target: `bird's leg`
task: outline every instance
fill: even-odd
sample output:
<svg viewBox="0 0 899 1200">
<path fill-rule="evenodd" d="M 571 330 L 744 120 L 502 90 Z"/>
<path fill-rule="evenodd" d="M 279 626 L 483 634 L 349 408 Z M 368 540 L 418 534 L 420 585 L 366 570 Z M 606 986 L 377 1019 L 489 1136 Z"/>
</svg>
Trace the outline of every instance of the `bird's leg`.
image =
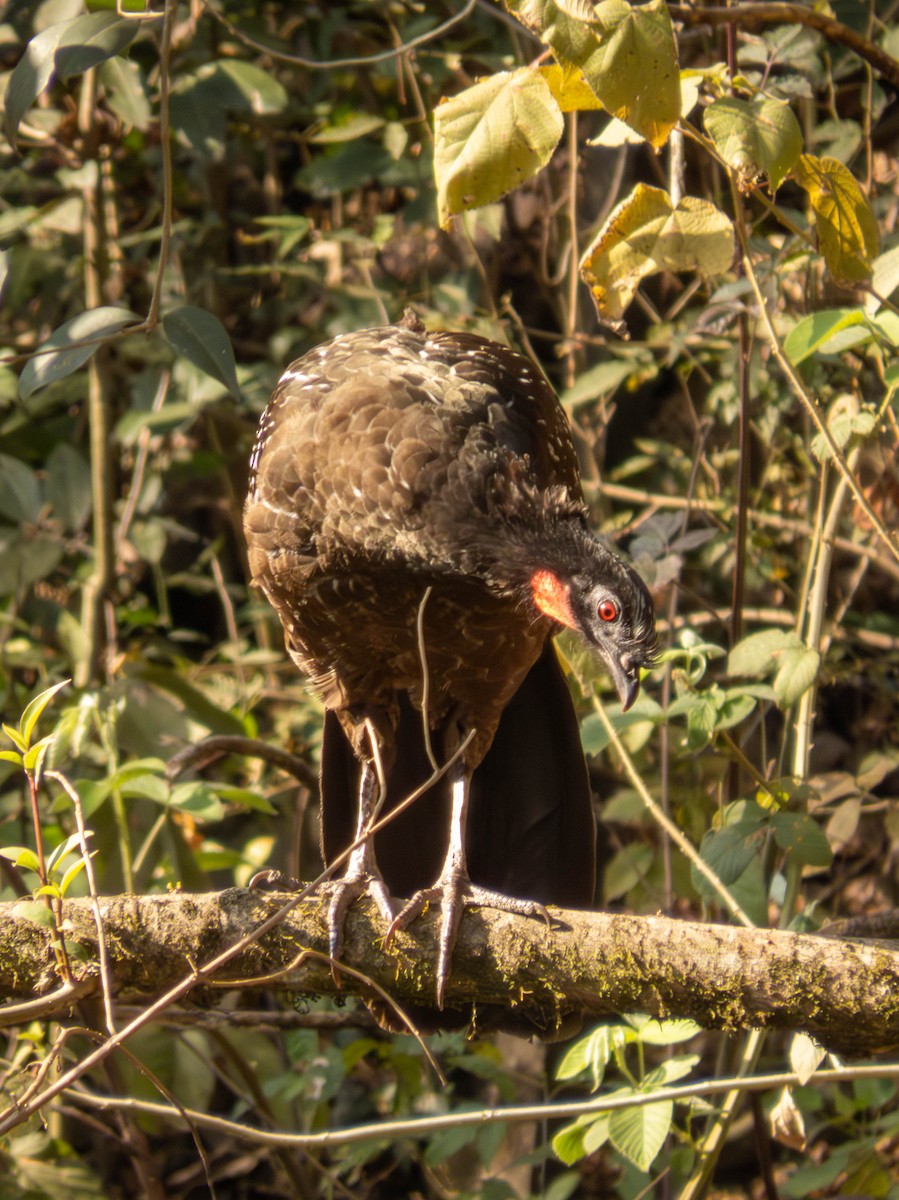
<svg viewBox="0 0 899 1200">
<path fill-rule="evenodd" d="M 450 969 L 452 952 L 465 906 L 478 905 L 527 916 L 539 916 L 551 925 L 549 914 L 542 904 L 510 897 L 472 883 L 468 873 L 465 845 L 465 838 L 469 801 L 470 774 L 460 761 L 453 770 L 451 828 L 447 854 L 439 877 L 433 885 L 416 893 L 392 921 L 384 944 L 389 944 L 394 934 L 419 916 L 429 902 L 439 900 L 442 914 L 436 975 L 437 1005 L 442 1009 Z"/>
<path fill-rule="evenodd" d="M 344 924 L 348 907 L 360 896 L 367 893 L 371 895 L 386 922 L 392 924 L 394 917 L 393 903 L 376 862 L 372 837 L 369 832 L 378 811 L 381 786 L 374 764 L 371 760 L 364 760 L 361 767 L 359 787 L 356 835 L 354 840 L 358 843 L 351 853 L 343 877 L 325 885 L 322 891 L 330 897 L 328 912 L 329 949 L 332 958 L 339 959 L 342 949 Z"/>
</svg>

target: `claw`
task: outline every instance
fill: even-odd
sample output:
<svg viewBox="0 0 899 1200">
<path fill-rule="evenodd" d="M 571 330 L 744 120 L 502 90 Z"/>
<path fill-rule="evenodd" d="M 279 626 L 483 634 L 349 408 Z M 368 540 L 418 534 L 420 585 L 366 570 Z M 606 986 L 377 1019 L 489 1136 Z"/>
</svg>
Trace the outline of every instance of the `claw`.
<svg viewBox="0 0 899 1200">
<path fill-rule="evenodd" d="M 329 954 L 332 959 L 338 960 L 342 954 L 346 914 L 350 906 L 362 895 L 370 895 L 387 924 L 392 925 L 395 916 L 393 903 L 380 873 L 369 868 L 348 872 L 343 878 L 322 885 L 318 893 L 324 899 L 329 897 L 327 918 L 329 941 Z"/>
<path fill-rule="evenodd" d="M 416 893 L 392 920 L 384 941 L 386 947 L 398 931 L 405 928 L 421 914 L 430 902 L 439 900 L 441 907 L 441 922 L 437 964 L 435 968 L 437 1007 L 443 1009 L 446 986 L 449 978 L 452 954 L 465 908 L 472 906 L 486 907 L 525 916 L 542 918 L 550 929 L 553 925 L 548 911 L 542 904 L 507 896 L 471 883 L 470 879 L 456 871 L 443 873 L 434 885 Z"/>
</svg>

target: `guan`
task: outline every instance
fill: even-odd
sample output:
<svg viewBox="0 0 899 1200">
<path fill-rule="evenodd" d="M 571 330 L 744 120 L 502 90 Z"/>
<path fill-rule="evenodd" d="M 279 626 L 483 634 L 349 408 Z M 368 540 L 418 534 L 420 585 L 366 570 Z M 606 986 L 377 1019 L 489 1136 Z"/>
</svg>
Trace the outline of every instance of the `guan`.
<svg viewBox="0 0 899 1200">
<path fill-rule="evenodd" d="M 651 597 L 641 578 L 589 531 L 571 430 L 552 387 L 530 361 L 502 345 L 466 332 L 429 332 L 411 313 L 400 324 L 342 334 L 293 362 L 281 377 L 258 426 L 244 520 L 251 574 L 282 620 L 288 652 L 325 704 L 321 783 L 323 855 L 329 864 L 355 842 L 342 877 L 326 885 L 331 953 L 340 955 L 346 909 L 363 892 L 372 895 L 393 934 L 434 901 L 441 906 L 436 998 L 442 1007 L 458 925 L 467 904 L 546 917 L 545 904 L 587 908 L 594 900 L 595 842 L 591 798 L 574 709 L 551 638 L 569 627 L 600 657 L 626 709 L 637 696 L 641 670 L 654 662 L 655 634 Z M 392 896 L 408 900 L 397 914 Z"/>
</svg>

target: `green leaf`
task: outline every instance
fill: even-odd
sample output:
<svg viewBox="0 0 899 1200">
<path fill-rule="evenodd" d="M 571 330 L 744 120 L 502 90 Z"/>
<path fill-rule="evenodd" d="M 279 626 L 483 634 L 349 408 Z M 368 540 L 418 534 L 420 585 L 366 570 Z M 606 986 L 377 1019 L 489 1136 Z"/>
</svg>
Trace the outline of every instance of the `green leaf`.
<svg viewBox="0 0 899 1200">
<path fill-rule="evenodd" d="M 89 465 L 79 451 L 68 443 L 60 442 L 53 449 L 46 461 L 45 488 L 47 497 L 57 518 L 69 533 L 77 533 L 82 529 L 90 516 L 92 505 L 92 483 Z"/>
<path fill-rule="evenodd" d="M 47 905 L 33 900 L 24 900 L 16 903 L 14 909 L 14 915 L 18 918 L 28 920 L 32 923 L 53 930 L 57 927 L 54 913 Z"/>
<path fill-rule="evenodd" d="M 23 767 L 23 759 L 22 754 L 16 751 L 2 750 L 0 753 L 0 761 L 8 761 L 19 767 Z"/>
<path fill-rule="evenodd" d="M 139 63 L 120 57 L 113 57 L 102 64 L 98 76 L 105 92 L 106 104 L 125 126 L 144 131 L 150 126 L 153 114 L 149 95 L 143 73 Z"/>
<path fill-rule="evenodd" d="M 118 17 L 112 13 L 90 13 L 69 22 L 60 39 L 56 57 L 56 70 L 59 76 L 64 79 L 92 68 L 118 54 L 127 47 L 137 34 L 139 22 Z"/>
<path fill-rule="evenodd" d="M 721 829 L 709 831 L 703 838 L 700 850 L 703 859 L 725 885 L 729 886 L 736 882 L 763 847 L 769 816 L 756 804 L 744 804 L 739 807 L 733 806 L 727 814 L 735 818 Z M 706 895 L 711 885 L 694 871 L 694 882 Z"/>
<path fill-rule="evenodd" d="M 34 471 L 18 459 L 0 453 L 0 514 L 17 524 L 38 521 L 43 502 L 43 494 L 40 482 Z"/>
<path fill-rule="evenodd" d="M 870 335 L 864 311 L 858 307 L 851 309 L 821 310 L 800 319 L 784 340 L 784 350 L 791 362 L 797 365 L 816 352 L 834 353 Z M 851 342 L 837 336 L 850 330 L 854 332 Z"/>
<path fill-rule="evenodd" d="M 8 140 L 14 144 L 17 129 L 24 115 L 57 73 L 63 78 L 85 70 L 119 53 L 136 36 L 138 22 L 121 19 L 110 13 L 92 13 L 49 26 L 30 41 L 10 77 L 5 97 L 5 132 Z"/>
<path fill-rule="evenodd" d="M 780 665 L 773 682 L 776 701 L 781 708 L 786 708 L 796 703 L 807 690 L 812 687 L 816 679 L 820 662 L 820 655 L 818 651 L 805 646 L 789 648 L 782 655 Z"/>
<path fill-rule="evenodd" d="M 23 769 L 28 773 L 36 778 L 40 776 L 44 760 L 54 740 L 53 735 L 48 735 L 32 745 L 23 755 Z"/>
<path fill-rule="evenodd" d="M 647 1045 L 674 1045 L 690 1040 L 701 1032 L 701 1027 L 690 1019 L 670 1019 L 660 1020 L 656 1018 L 642 1015 L 631 1014 L 626 1018 L 636 1031 L 640 1042 Z"/>
<path fill-rule="evenodd" d="M 803 154 L 791 174 L 798 184 L 807 191 L 814 214 L 819 248 L 834 279 L 838 282 L 850 284 L 868 279 L 879 248 L 879 232 L 875 217 L 857 181 L 848 169 L 834 158 Z"/>
<path fill-rule="evenodd" d="M 64 898 L 70 886 L 74 880 L 87 866 L 86 860 L 82 857 L 72 864 L 65 872 L 62 879 L 59 884 L 59 891 Z"/>
<path fill-rule="evenodd" d="M 229 59 L 215 63 L 215 70 L 229 80 L 233 86 L 235 94 L 240 96 L 242 103 L 230 103 L 235 110 L 243 109 L 260 115 L 280 113 L 288 106 L 289 98 L 286 89 L 272 73 L 252 63 L 237 59 Z"/>
<path fill-rule="evenodd" d="M 434 167 L 438 196 L 438 219 L 442 228 L 449 228 L 454 215 L 495 201 L 537 173 L 548 162 L 563 132 L 564 120 L 550 90 L 540 72 L 529 67 L 510 72 L 502 72 L 481 81 L 456 96 L 442 101 L 435 111 Z"/>
<path fill-rule="evenodd" d="M 310 136 L 308 141 L 319 144 L 334 144 L 352 141 L 370 134 L 384 127 L 385 122 L 383 117 L 363 112 L 358 112 L 343 117 L 335 123 L 326 125 Z"/>
<path fill-rule="evenodd" d="M 647 1171 L 661 1149 L 671 1128 L 673 1113 L 673 1101 L 667 1100 L 612 1112 L 609 1125 L 609 1138 L 617 1150 L 640 1170 Z"/>
<path fill-rule="evenodd" d="M 703 112 L 703 122 L 706 130 L 727 165 L 735 172 L 739 186 L 745 188 L 754 186 L 761 174 L 767 175 L 771 191 L 775 190 L 797 162 L 803 147 L 802 135 L 798 122 L 786 102 L 758 95 L 748 101 L 728 96 L 717 100 Z"/>
<path fill-rule="evenodd" d="M 727 673 L 731 675 L 759 678 L 769 674 L 784 653 L 789 650 L 802 649 L 803 643 L 796 633 L 775 628 L 761 630 L 742 639 L 733 647 L 728 656 Z"/>
<path fill-rule="evenodd" d="M 831 864 L 833 856 L 831 847 L 826 835 L 811 814 L 783 811 L 774 814 L 771 823 L 775 838 L 781 849 L 791 852 L 803 866 L 826 867 Z"/>
<path fill-rule="evenodd" d="M 2 730 L 10 740 L 12 740 L 18 751 L 24 753 L 27 748 L 27 744 L 18 729 L 16 729 L 4 723 L 2 726 Z"/>
<path fill-rule="evenodd" d="M 675 207 L 664 190 L 640 183 L 613 211 L 580 261 L 581 276 L 589 286 L 601 320 L 616 326 L 644 278 L 665 270 L 676 272 L 697 271 L 706 276 L 719 275 L 729 268 L 733 259 L 735 243 L 732 224 L 728 218 L 710 202 L 691 196 L 684 197 Z"/>
<path fill-rule="evenodd" d="M 40 873 L 40 862 L 35 852 L 29 848 L 20 848 L 20 852 L 14 860 L 14 865 L 18 868 L 26 869 L 38 874 Z M 8 856 L 4 851 L 4 857 Z"/>
<path fill-rule="evenodd" d="M 201 370 L 223 384 L 237 400 L 241 396 L 236 370 L 236 364 L 232 344 L 224 327 L 216 316 L 206 310 L 193 306 L 183 306 L 168 313 L 163 320 L 163 329 L 167 339 L 174 350 L 185 357 Z"/>
<path fill-rule="evenodd" d="M 116 307 L 102 307 L 82 313 L 66 322 L 55 330 L 23 368 L 19 382 L 19 394 L 22 400 L 26 400 L 39 389 L 76 371 L 93 356 L 101 343 L 126 326 L 141 319 L 132 311 Z"/>
<path fill-rule="evenodd" d="M 694 1054 L 674 1056 L 665 1060 L 658 1067 L 646 1074 L 641 1083 L 641 1089 L 646 1090 L 668 1086 L 689 1075 L 700 1061 L 702 1056 Z"/>
<path fill-rule="evenodd" d="M 585 1072 L 590 1071 L 593 1091 L 597 1090 L 601 1084 L 605 1068 L 613 1053 L 636 1041 L 637 1036 L 633 1029 L 626 1025 L 615 1024 L 599 1026 L 589 1034 L 576 1042 L 566 1051 L 556 1071 L 556 1079 L 561 1080 L 573 1078 Z"/>
<path fill-rule="evenodd" d="M 60 862 L 70 853 L 77 849 L 80 853 L 80 835 L 76 833 L 69 836 L 52 851 L 46 862 L 48 873 L 52 873 Z"/>
<path fill-rule="evenodd" d="M 5 95 L 5 107 L 4 130 L 8 141 L 14 145 L 17 130 L 22 118 L 37 98 L 48 85 L 53 76 L 55 68 L 55 52 L 65 27 L 72 22 L 63 22 L 49 27 L 29 41 L 22 56 L 10 76 Z"/>
<path fill-rule="evenodd" d="M 837 397 L 828 409 L 826 421 L 827 427 L 836 446 L 842 450 L 854 435 L 863 439 L 869 437 L 876 427 L 877 421 L 876 414 L 869 408 L 860 408 L 858 399 L 853 393 L 844 393 Z M 820 433 L 816 433 L 810 443 L 811 450 L 821 462 L 833 459 L 833 451 L 829 440 Z"/>
<path fill-rule="evenodd" d="M 59 691 L 72 681 L 66 679 L 47 689 L 31 700 L 24 710 L 19 724 L 19 728 L 26 747 L 31 745 L 31 738 L 36 724 L 43 712 Z"/>
<path fill-rule="evenodd" d="M 567 1165 L 571 1165 L 585 1156 L 586 1150 L 584 1145 L 585 1125 L 581 1122 L 575 1122 L 558 1131 L 552 1138 L 552 1148 L 557 1157 Z"/>
</svg>

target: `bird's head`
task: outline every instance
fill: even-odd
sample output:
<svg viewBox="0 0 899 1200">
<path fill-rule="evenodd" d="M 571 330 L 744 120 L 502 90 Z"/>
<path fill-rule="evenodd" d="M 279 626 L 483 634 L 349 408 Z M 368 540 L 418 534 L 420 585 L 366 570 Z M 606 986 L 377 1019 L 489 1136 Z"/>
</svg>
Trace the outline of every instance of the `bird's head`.
<svg viewBox="0 0 899 1200">
<path fill-rule="evenodd" d="M 532 572 L 530 579 L 531 596 L 537 609 L 561 625 L 573 630 L 601 656 L 612 678 L 624 711 L 632 705 L 639 691 L 640 669 L 652 667 L 656 657 L 656 638 L 652 601 L 646 585 L 636 572 L 591 538 L 590 547 L 573 570 L 543 566 Z"/>
</svg>

